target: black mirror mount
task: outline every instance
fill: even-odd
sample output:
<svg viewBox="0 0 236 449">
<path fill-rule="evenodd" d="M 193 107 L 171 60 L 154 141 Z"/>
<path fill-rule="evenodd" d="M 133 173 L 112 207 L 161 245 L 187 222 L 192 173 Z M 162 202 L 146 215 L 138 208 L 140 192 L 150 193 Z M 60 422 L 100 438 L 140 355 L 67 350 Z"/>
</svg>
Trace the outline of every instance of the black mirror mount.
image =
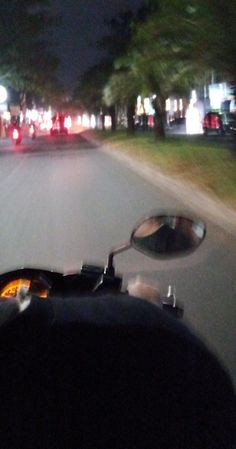
<svg viewBox="0 0 236 449">
<path fill-rule="evenodd" d="M 128 242 L 124 244 L 116 248 L 115 248 L 109 253 L 108 258 L 107 267 L 106 265 L 104 273 L 111 276 L 114 276 L 115 273 L 113 261 L 114 256 L 131 248 L 131 244 L 132 243 Z"/>
</svg>

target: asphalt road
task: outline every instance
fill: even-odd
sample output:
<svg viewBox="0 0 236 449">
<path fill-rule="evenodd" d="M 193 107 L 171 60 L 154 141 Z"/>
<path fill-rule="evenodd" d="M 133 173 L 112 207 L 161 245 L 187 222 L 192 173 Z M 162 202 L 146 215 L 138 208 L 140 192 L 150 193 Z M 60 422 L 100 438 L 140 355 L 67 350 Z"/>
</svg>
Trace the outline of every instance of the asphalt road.
<svg viewBox="0 0 236 449">
<path fill-rule="evenodd" d="M 120 161 L 76 135 L 65 137 L 46 138 L 40 137 L 34 142 L 25 140 L 22 145 L 16 147 L 7 141 L 0 141 L 0 273 L 21 266 L 41 266 L 66 271 L 79 268 L 82 261 L 105 263 L 109 249 L 129 239 L 130 232 L 137 221 L 151 210 L 176 209 L 192 212 L 190 200 L 188 207 L 172 194 L 161 187 L 154 185 Z M 139 275 L 158 285 L 164 294 L 169 283 L 176 284 L 177 296 L 185 308 L 185 320 L 206 342 L 218 355 L 236 383 L 236 235 L 229 233 L 211 219 L 200 215 L 207 223 L 207 238 L 198 251 L 187 257 L 164 262 L 152 260 L 132 250 L 117 256 L 115 260 L 117 271 L 124 274 L 124 288 L 129 278 Z M 198 214 L 196 205 L 194 212 Z"/>
</svg>

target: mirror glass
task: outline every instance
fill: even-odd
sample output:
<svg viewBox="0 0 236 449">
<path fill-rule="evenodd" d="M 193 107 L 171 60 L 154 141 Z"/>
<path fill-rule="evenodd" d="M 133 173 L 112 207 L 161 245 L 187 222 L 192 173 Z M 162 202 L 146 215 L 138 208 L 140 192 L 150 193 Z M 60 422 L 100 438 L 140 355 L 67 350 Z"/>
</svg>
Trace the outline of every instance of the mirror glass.
<svg viewBox="0 0 236 449">
<path fill-rule="evenodd" d="M 205 224 L 200 221 L 193 221 L 192 219 L 181 216 L 167 215 L 162 215 L 160 216 L 153 216 L 146 219 L 139 225 L 134 230 L 131 236 L 131 245 L 139 251 L 151 257 L 157 258 L 161 256 L 174 256 L 183 253 L 193 251 L 200 245 L 204 238 L 206 231 Z"/>
</svg>

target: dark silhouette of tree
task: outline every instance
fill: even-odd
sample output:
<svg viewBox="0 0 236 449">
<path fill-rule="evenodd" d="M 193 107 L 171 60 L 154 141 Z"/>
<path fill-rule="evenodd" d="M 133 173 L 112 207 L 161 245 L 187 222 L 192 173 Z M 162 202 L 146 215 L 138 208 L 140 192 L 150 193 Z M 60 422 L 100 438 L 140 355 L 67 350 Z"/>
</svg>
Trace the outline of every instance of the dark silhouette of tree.
<svg viewBox="0 0 236 449">
<path fill-rule="evenodd" d="M 26 0 L 22 1 L 14 0 L 9 0 L 0 3 L 0 40 L 1 44 L 0 63 L 0 82 L 7 86 L 15 89 L 19 94 L 21 100 L 25 99 L 27 92 L 34 92 L 36 96 L 50 96 L 49 86 L 56 85 L 56 72 L 59 62 L 52 51 L 52 37 L 50 32 L 51 28 L 57 24 L 58 18 L 52 16 L 50 10 L 50 3 L 46 0 Z"/>
<path fill-rule="evenodd" d="M 103 114 L 104 111 L 108 111 L 112 119 L 112 129 L 116 130 L 116 107 L 120 104 L 124 104 L 124 96 L 121 102 L 117 94 L 112 95 L 112 91 L 110 86 L 115 84 L 116 79 L 119 78 L 119 86 L 122 79 L 121 73 L 116 77 L 112 79 L 113 74 L 117 74 L 117 60 L 127 54 L 129 44 L 131 40 L 133 27 L 135 22 L 145 15 L 144 8 L 142 15 L 139 10 L 136 14 L 129 10 L 123 11 L 117 16 L 104 23 L 107 28 L 107 34 L 101 39 L 97 43 L 98 48 L 103 49 L 106 54 L 106 58 L 98 64 L 87 71 L 80 79 L 75 92 L 75 98 L 80 102 L 90 111 L 99 111 Z M 134 108 L 136 97 L 136 91 L 131 96 L 131 91 L 129 86 L 129 93 L 126 97 L 125 103 L 129 111 L 128 123 L 130 123 L 130 129 L 133 129 L 133 125 L 130 111 Z M 119 94 L 125 93 L 123 87 Z M 121 72 L 124 72 L 123 67 Z"/>
</svg>

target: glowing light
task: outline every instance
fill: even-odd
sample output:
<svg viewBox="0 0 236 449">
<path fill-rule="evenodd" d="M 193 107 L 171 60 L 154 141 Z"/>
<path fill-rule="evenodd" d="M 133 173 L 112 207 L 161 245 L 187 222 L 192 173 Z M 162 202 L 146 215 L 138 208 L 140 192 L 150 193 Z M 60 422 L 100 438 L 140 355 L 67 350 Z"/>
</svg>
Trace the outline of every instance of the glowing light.
<svg viewBox="0 0 236 449">
<path fill-rule="evenodd" d="M 221 106 L 221 104 L 224 100 L 226 98 L 227 94 L 226 88 L 224 83 L 219 83 L 221 84 L 213 84 L 209 85 L 209 96 L 211 108 L 215 110 L 220 110 Z"/>
<path fill-rule="evenodd" d="M 230 112 L 231 112 L 235 113 L 236 111 L 236 102 L 233 98 L 230 103 Z"/>
<path fill-rule="evenodd" d="M 142 115 L 144 112 L 143 104 L 142 103 L 142 99 L 140 95 L 137 98 L 137 115 Z"/>
<path fill-rule="evenodd" d="M 2 116 L 3 118 L 4 119 L 8 121 L 10 120 L 11 116 L 10 112 L 8 111 L 4 111 Z"/>
<path fill-rule="evenodd" d="M 32 136 L 35 132 L 34 126 L 35 125 L 31 124 L 29 130 L 29 131 Z"/>
<path fill-rule="evenodd" d="M 37 121 L 38 123 L 38 125 L 42 131 L 48 131 L 51 129 L 52 125 L 52 119 L 51 121 L 52 113 L 51 108 L 48 108 L 50 109 L 46 111 L 44 110 L 39 112 L 35 110 L 32 110 L 33 113 L 33 116 L 31 112 L 30 116 L 32 121 Z M 34 112 L 33 111 L 36 111 L 37 113 L 37 120 L 36 117 L 36 113 Z"/>
<path fill-rule="evenodd" d="M 201 116 L 201 113 L 197 103 L 197 95 L 195 90 L 193 90 L 191 95 L 190 102 L 190 103 L 186 111 L 186 133 L 189 134 L 202 134 L 203 132 Z"/>
<path fill-rule="evenodd" d="M 190 98 L 190 103 L 193 104 L 197 101 L 197 97 L 196 90 L 192 90 L 191 99 Z"/>
<path fill-rule="evenodd" d="M 35 109 L 34 108 L 31 112 L 31 117 L 32 121 L 36 121 L 38 117 L 38 111 Z"/>
<path fill-rule="evenodd" d="M 94 129 L 96 128 L 96 119 L 94 114 L 91 115 L 90 124 L 91 128 Z"/>
<path fill-rule="evenodd" d="M 148 98 L 144 98 L 144 112 L 147 114 L 149 114 L 151 106 L 151 103 L 149 98 L 147 97 Z"/>
<path fill-rule="evenodd" d="M 170 110 L 170 98 L 166 99 L 166 111 L 169 112 Z"/>
<path fill-rule="evenodd" d="M 202 134 L 203 132 L 201 120 L 200 113 L 199 109 L 190 102 L 189 106 L 186 112 L 186 133 L 189 134 Z"/>
<path fill-rule="evenodd" d="M 82 126 L 87 127 L 85 128 L 89 128 L 90 124 L 90 122 L 88 114 L 83 114 L 82 117 Z"/>
<path fill-rule="evenodd" d="M 38 120 L 38 111 L 35 109 L 29 110 L 29 108 L 26 112 L 26 118 L 30 120 L 28 121 L 34 121 L 34 122 Z"/>
<path fill-rule="evenodd" d="M 5 87 L 0 85 L 0 103 L 4 103 L 7 99 L 8 93 L 7 95 L 7 91 Z"/>
<path fill-rule="evenodd" d="M 19 137 L 19 132 L 15 127 L 12 134 L 14 140 L 17 140 Z"/>
<path fill-rule="evenodd" d="M 48 131 L 52 128 L 53 124 L 51 119 L 50 119 L 46 121 L 45 124 L 45 129 Z"/>
<path fill-rule="evenodd" d="M 77 120 L 77 124 L 80 125 L 82 124 L 82 117 L 79 115 L 78 114 Z"/>
<path fill-rule="evenodd" d="M 111 126 L 111 117 L 110 115 L 106 115 L 104 119 L 104 122 L 105 128 L 110 128 Z"/>
<path fill-rule="evenodd" d="M 10 282 L 6 285 L 3 288 L 0 293 L 0 296 L 9 298 L 12 297 L 16 297 L 21 287 L 24 286 L 28 289 L 30 288 L 30 282 L 29 280 L 21 279 L 17 279 L 15 280 Z"/>
<path fill-rule="evenodd" d="M 183 109 L 183 100 L 181 99 L 179 99 L 179 110 L 182 111 Z"/>
<path fill-rule="evenodd" d="M 144 106 L 145 112 L 147 115 L 151 115 L 155 113 L 155 109 L 154 111 L 152 104 L 150 100 L 150 98 L 146 97 L 148 98 L 144 98 Z M 153 96 L 152 98 L 154 99 L 154 97 L 156 98 L 156 96 Z"/>
<path fill-rule="evenodd" d="M 70 116 L 66 116 L 68 117 L 65 117 L 64 124 L 64 126 L 68 129 L 70 129 L 72 125 L 72 121 Z"/>
</svg>

